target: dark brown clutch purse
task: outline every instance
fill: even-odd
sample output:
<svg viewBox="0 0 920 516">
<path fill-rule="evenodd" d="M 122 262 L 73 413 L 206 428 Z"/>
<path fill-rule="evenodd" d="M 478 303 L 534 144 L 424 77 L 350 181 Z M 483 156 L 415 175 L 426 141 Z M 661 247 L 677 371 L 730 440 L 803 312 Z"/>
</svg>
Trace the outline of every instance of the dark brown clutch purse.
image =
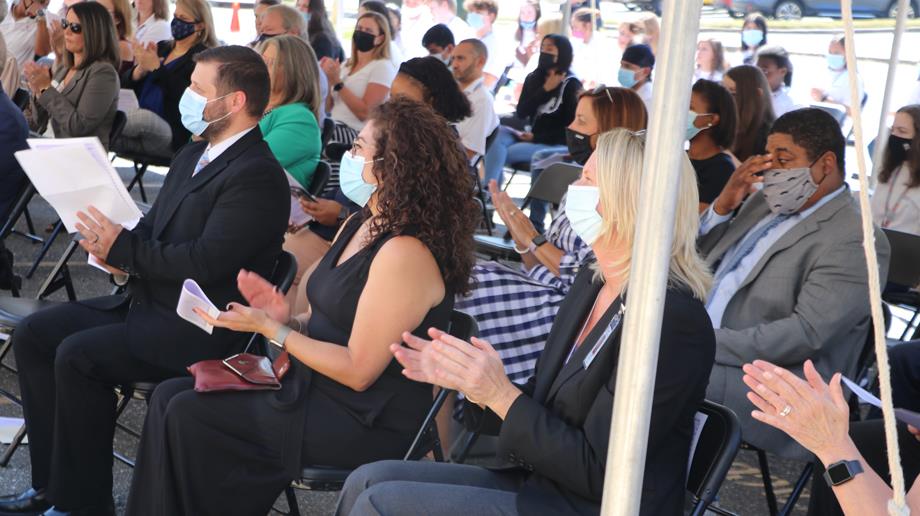
<svg viewBox="0 0 920 516">
<path fill-rule="evenodd" d="M 287 352 L 281 352 L 272 363 L 267 357 L 243 352 L 221 360 L 207 360 L 198 362 L 188 367 L 188 371 L 195 377 L 195 392 L 245 391 L 243 390 L 279 390 L 281 386 L 281 380 L 290 368 L 290 359 Z"/>
</svg>

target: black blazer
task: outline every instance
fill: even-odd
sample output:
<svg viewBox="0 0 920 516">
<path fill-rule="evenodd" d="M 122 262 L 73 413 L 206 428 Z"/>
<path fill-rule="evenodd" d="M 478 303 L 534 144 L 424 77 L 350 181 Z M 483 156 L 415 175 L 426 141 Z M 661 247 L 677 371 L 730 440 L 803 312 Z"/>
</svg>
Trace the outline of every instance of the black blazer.
<svg viewBox="0 0 920 516">
<path fill-rule="evenodd" d="M 600 512 L 622 326 L 612 333 L 586 370 L 582 362 L 621 307 L 620 300 L 614 302 L 566 364 L 566 359 L 601 287 L 590 267 L 584 267 L 558 312 L 543 352 L 537 362 L 535 375 L 522 387 L 524 394 L 513 403 L 503 423 L 490 411 L 485 413 L 466 403 L 468 422 L 486 432 L 499 429 L 499 456 L 529 472 L 516 497 L 520 514 L 566 514 L 595 515 Z M 646 515 L 682 515 L 693 418 L 698 405 L 704 398 L 715 351 L 714 332 L 703 303 L 682 289 L 670 288 L 666 295 L 640 514 Z"/>
<path fill-rule="evenodd" d="M 132 231 L 121 231 L 107 258 L 108 263 L 130 274 L 129 295 L 105 297 L 83 302 L 101 309 L 114 309 L 131 300 L 127 321 L 128 346 L 133 354 L 145 361 L 183 372 L 187 366 L 200 360 L 224 357 L 241 349 L 248 335 L 217 328 L 211 336 L 175 314 L 182 282 L 188 278 L 195 279 L 218 308 L 223 309 L 229 301 L 243 302 L 235 278 L 242 267 L 268 277 L 281 250 L 289 214 L 289 190 L 283 171 L 256 126 L 193 177 L 192 173 L 208 142 L 198 142 L 187 145 L 175 157 L 159 196 L 150 211 Z"/>
<path fill-rule="evenodd" d="M 163 90 L 163 118 L 169 124 L 172 134 L 171 148 L 174 152 L 190 141 L 190 133 L 182 124 L 178 106 L 183 93 L 190 83 L 190 78 L 195 66 L 194 55 L 208 48 L 199 43 L 193 47 L 185 54 L 174 61 L 169 69 L 164 65 L 149 74 L 154 84 Z M 132 75 L 134 67 L 121 74 L 121 83 L 123 88 L 132 89 L 139 98 L 146 80 L 147 76 L 137 81 L 133 80 Z M 175 46 L 175 41 L 168 40 L 157 43 L 157 52 L 161 60 L 165 59 Z"/>
</svg>

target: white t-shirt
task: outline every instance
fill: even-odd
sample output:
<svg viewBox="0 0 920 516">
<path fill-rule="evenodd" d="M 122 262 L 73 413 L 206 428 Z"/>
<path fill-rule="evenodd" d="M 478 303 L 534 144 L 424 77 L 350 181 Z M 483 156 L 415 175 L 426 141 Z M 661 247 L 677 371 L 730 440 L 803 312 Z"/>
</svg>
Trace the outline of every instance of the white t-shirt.
<svg viewBox="0 0 920 516">
<path fill-rule="evenodd" d="M 26 63 L 34 61 L 35 51 L 35 44 L 38 20 L 30 18 L 26 16 L 16 21 L 10 11 L 0 25 L 0 31 L 6 43 L 8 54 L 14 56 L 21 70 Z"/>
<path fill-rule="evenodd" d="M 611 45 L 597 34 L 594 34 L 589 42 L 585 43 L 579 38 L 572 38 L 573 58 L 571 70 L 583 83 L 588 90 L 601 84 L 612 86 L 617 86 L 616 74 L 620 60 L 620 52 L 615 52 Z"/>
<path fill-rule="evenodd" d="M 466 21 L 455 15 L 449 22 L 445 24 L 451 31 L 454 37 L 455 44 L 456 44 L 466 39 L 476 38 L 476 32 L 470 27 Z"/>
<path fill-rule="evenodd" d="M 647 114 L 650 121 L 652 114 L 652 109 L 653 91 L 652 82 L 646 81 L 636 92 L 646 106 Z"/>
<path fill-rule="evenodd" d="M 693 80 L 692 82 L 694 83 L 701 79 L 709 80 L 715 82 L 721 82 L 724 75 L 724 72 L 716 70 L 710 72 L 706 72 L 699 68 L 696 68 L 694 72 Z"/>
<path fill-rule="evenodd" d="M 427 5 L 423 4 L 415 8 L 403 7 L 401 11 L 402 19 L 400 34 L 400 39 L 405 59 L 428 56 L 428 52 L 421 44 L 424 34 L 430 29 L 433 24 L 430 9 Z"/>
<path fill-rule="evenodd" d="M 499 120 L 494 110 L 494 99 L 491 93 L 485 85 L 482 77 L 464 89 L 472 109 L 472 115 L 457 123 L 457 129 L 464 147 L 478 154 L 471 159 L 472 163 L 480 155 L 485 154 L 486 138 L 499 125 Z"/>
<path fill-rule="evenodd" d="M 894 172 L 887 183 L 878 182 L 870 201 L 874 221 L 882 227 L 913 234 L 920 235 L 920 187 L 908 188 L 911 179 L 908 164 L 903 164 L 900 168 Z M 888 206 L 886 215 L 886 202 Z"/>
<path fill-rule="evenodd" d="M 840 71 L 828 70 L 827 87 L 823 90 L 827 96 L 829 101 L 841 104 L 849 107 L 851 104 L 848 70 L 846 69 Z M 862 79 L 857 75 L 858 90 L 860 101 L 864 95 L 864 88 Z"/>
<path fill-rule="evenodd" d="M 789 88 L 785 86 L 781 86 L 778 90 L 772 92 L 772 101 L 775 114 L 777 118 L 790 111 L 796 110 L 800 107 L 793 100 L 789 93 Z"/>
<path fill-rule="evenodd" d="M 379 84 L 389 88 L 397 73 L 397 68 L 387 59 L 377 59 L 367 64 L 355 73 L 351 74 L 349 65 L 342 66 L 341 79 L 349 90 L 358 97 L 364 97 L 368 84 Z M 356 131 L 360 131 L 366 123 L 358 118 L 340 97 L 340 92 L 333 92 L 334 105 L 330 114 L 333 119 L 347 125 Z"/>
<path fill-rule="evenodd" d="M 405 59 L 402 51 L 396 41 L 391 40 L 389 45 L 390 61 L 397 69 Z"/>
<path fill-rule="evenodd" d="M 143 43 L 151 42 L 156 43 L 167 40 L 173 40 L 170 24 L 168 21 L 150 16 L 142 23 L 138 25 L 135 34 L 135 38 L 139 41 Z"/>
<path fill-rule="evenodd" d="M 502 76 L 507 65 L 510 64 L 510 60 L 503 48 L 494 31 L 479 39 L 487 47 L 488 58 L 483 70 L 484 72 L 494 76 L 498 79 Z M 455 42 L 459 44 L 460 40 Z"/>
</svg>

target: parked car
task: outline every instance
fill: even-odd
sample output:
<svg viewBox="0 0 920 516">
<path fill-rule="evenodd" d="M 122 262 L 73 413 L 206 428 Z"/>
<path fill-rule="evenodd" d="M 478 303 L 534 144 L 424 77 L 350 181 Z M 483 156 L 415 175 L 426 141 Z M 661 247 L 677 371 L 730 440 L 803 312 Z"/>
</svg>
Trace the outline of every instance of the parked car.
<svg viewBox="0 0 920 516">
<path fill-rule="evenodd" d="M 807 16 L 841 17 L 841 2 L 834 0 L 716 0 L 716 6 L 726 8 L 732 16 L 741 17 L 748 13 L 758 11 L 777 19 L 795 20 Z M 858 18 L 896 17 L 898 0 L 853 0 L 853 16 Z M 920 10 L 920 0 L 909 0 L 908 18 L 913 18 Z"/>
</svg>

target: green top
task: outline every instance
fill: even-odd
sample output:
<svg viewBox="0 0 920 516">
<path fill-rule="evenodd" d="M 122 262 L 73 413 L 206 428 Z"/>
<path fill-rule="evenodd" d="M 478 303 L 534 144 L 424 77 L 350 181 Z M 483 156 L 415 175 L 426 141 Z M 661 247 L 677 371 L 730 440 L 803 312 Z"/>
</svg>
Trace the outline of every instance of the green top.
<svg viewBox="0 0 920 516">
<path fill-rule="evenodd" d="M 281 166 L 305 188 L 309 188 L 315 169 L 320 158 L 321 148 L 321 132 L 314 115 L 304 103 L 291 103 L 274 108 L 260 120 L 259 126 L 267 143 Z"/>
</svg>

